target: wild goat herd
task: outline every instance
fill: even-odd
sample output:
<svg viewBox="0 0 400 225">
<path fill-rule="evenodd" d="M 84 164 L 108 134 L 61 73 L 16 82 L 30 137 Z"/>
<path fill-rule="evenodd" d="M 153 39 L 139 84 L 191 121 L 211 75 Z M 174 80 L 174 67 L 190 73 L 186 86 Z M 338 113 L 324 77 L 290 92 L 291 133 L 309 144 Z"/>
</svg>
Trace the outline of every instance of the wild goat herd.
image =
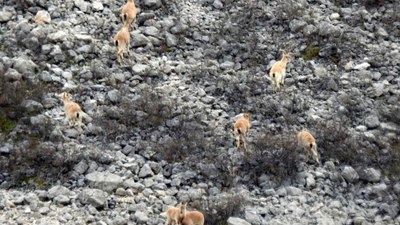
<svg viewBox="0 0 400 225">
<path fill-rule="evenodd" d="M 130 41 L 130 37 L 129 28 L 133 28 L 136 20 L 137 9 L 133 0 L 128 0 L 122 8 L 120 16 L 122 21 L 122 26 L 119 31 L 112 39 L 116 46 L 117 50 L 117 60 L 119 64 L 121 64 L 125 53 L 129 55 Z M 166 224 L 204 225 L 204 215 L 198 211 L 186 211 L 186 204 L 181 203 L 178 207 L 171 207 L 161 215 L 167 218 Z M 87 116 L 78 104 L 71 100 L 71 94 L 64 92 L 59 95 L 64 105 L 64 111 L 70 127 L 78 127 L 82 132 L 82 118 Z M 233 131 L 236 141 L 236 147 L 240 150 L 242 145 L 245 152 L 249 152 L 247 141 L 247 137 L 251 126 L 249 113 L 244 113 L 233 123 Z M 284 84 L 284 80 L 286 73 L 286 67 L 289 60 L 289 54 L 283 50 L 283 54 L 281 60 L 274 63 L 269 72 L 269 77 L 275 90 L 279 91 Z M 297 139 L 298 145 L 304 149 L 306 153 L 306 161 L 308 161 L 310 153 L 311 152 L 314 159 L 319 165 L 320 163 L 318 155 L 316 142 L 313 136 L 307 131 L 304 130 L 297 133 Z M 51 21 L 41 12 L 36 15 L 35 20 L 36 23 L 48 23 Z"/>
</svg>

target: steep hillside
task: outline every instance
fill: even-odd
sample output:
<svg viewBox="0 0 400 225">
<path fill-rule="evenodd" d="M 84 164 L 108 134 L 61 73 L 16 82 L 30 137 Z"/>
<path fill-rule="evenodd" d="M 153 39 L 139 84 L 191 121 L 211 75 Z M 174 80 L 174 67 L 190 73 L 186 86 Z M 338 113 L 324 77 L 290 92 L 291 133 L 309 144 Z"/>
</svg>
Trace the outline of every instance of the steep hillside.
<svg viewBox="0 0 400 225">
<path fill-rule="evenodd" d="M 186 201 L 190 210 L 197 209 L 204 213 L 207 224 L 399 224 L 400 166 L 400 5 L 396 1 L 372 0 L 288 0 L 278 1 L 256 0 L 136 0 L 139 11 L 134 28 L 130 29 L 130 53 L 119 65 L 112 37 L 121 29 L 120 11 L 125 2 L 112 0 L 18 0 L 3 1 L 0 17 L 0 208 L 0 224 L 165 224 L 165 218 L 159 215 L 169 207 Z M 87 114 L 82 130 L 69 127 L 59 93 L 68 92 Z M 237 150 L 232 129 L 235 120 L 242 112 L 249 112 L 251 124 L 248 140 L 249 152 Z M 306 159 L 305 152 L 297 145 L 296 132 L 303 129 L 310 131 L 316 139 L 321 165 Z M 280 59 L 283 51 L 289 52 L 284 89 L 274 90 L 268 74 L 273 64 Z M 35 23 L 35 17 L 39 11 L 46 23 Z"/>
</svg>

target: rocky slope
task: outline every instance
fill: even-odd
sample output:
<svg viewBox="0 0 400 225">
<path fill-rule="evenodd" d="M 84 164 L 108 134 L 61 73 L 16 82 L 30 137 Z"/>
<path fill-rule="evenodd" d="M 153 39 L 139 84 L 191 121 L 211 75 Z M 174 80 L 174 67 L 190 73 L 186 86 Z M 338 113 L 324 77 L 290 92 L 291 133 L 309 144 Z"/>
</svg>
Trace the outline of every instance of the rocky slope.
<svg viewBox="0 0 400 225">
<path fill-rule="evenodd" d="M 206 216 L 207 224 L 400 224 L 399 201 L 400 117 L 400 31 L 399 4 L 394 1 L 371 1 L 287 0 L 283 1 L 239 0 L 147 0 L 135 1 L 140 10 L 135 28 L 131 33 L 131 55 L 119 66 L 111 39 L 120 28 L 119 12 L 124 2 L 111 0 L 88 1 L 80 0 L 48 1 L 36 0 L 12 1 L 3 1 L 0 13 L 0 103 L 1 107 L 0 162 L 0 224 L 165 224 L 165 219 L 158 214 L 182 201 L 188 202 L 189 208 L 201 210 Z M 81 135 L 77 129 L 68 129 L 58 93 L 68 91 L 90 117 Z M 231 127 L 234 117 L 245 110 L 251 113 L 252 126 L 249 137 L 252 153 L 244 154 L 235 148 Z M 309 129 L 316 137 L 322 164 L 305 163 L 304 151 L 296 150 L 294 130 Z M 267 76 L 269 68 L 279 58 L 282 48 L 291 53 L 284 90 L 275 93 Z M 47 11 L 51 19 L 50 24 L 35 24 L 33 20 L 39 10 Z"/>
</svg>

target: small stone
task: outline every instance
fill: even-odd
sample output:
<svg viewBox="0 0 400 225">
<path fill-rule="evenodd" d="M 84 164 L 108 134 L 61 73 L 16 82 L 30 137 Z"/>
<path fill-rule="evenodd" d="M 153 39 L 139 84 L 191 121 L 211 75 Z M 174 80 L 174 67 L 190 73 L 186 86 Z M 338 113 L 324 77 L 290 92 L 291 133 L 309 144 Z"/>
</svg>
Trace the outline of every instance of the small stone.
<svg viewBox="0 0 400 225">
<path fill-rule="evenodd" d="M 172 34 L 167 32 L 165 35 L 165 37 L 166 43 L 168 47 L 173 47 L 177 46 L 179 42 L 177 37 L 176 36 Z"/>
<path fill-rule="evenodd" d="M 220 68 L 225 70 L 228 69 L 232 69 L 234 67 L 235 63 L 231 61 L 226 61 L 220 64 Z"/>
<path fill-rule="evenodd" d="M 47 215 L 50 211 L 50 208 L 48 207 L 43 207 L 39 208 L 38 212 L 43 215 Z"/>
<path fill-rule="evenodd" d="M 214 0 L 213 5 L 216 9 L 223 9 L 223 3 L 219 0 Z"/>
<path fill-rule="evenodd" d="M 346 64 L 344 67 L 345 71 L 349 71 L 353 69 L 354 63 L 353 61 L 350 61 L 347 63 Z"/>
<path fill-rule="evenodd" d="M 371 65 L 367 62 L 363 62 L 365 63 L 360 63 L 362 64 L 355 65 L 353 69 L 356 70 L 365 70 L 369 68 L 370 66 Z"/>
<path fill-rule="evenodd" d="M 330 15 L 330 19 L 335 20 L 339 19 L 340 18 L 340 14 L 338 13 L 333 13 Z"/>
<path fill-rule="evenodd" d="M 338 91 L 339 89 L 338 85 L 334 79 L 332 78 L 330 78 L 327 84 L 327 89 L 333 91 Z"/>
<path fill-rule="evenodd" d="M 118 188 L 115 193 L 116 193 L 116 195 L 122 196 L 126 196 L 126 192 L 124 188 Z"/>
<path fill-rule="evenodd" d="M 74 166 L 74 170 L 79 174 L 84 174 L 87 170 L 89 167 L 89 166 L 85 160 L 81 160 L 79 163 Z"/>
</svg>

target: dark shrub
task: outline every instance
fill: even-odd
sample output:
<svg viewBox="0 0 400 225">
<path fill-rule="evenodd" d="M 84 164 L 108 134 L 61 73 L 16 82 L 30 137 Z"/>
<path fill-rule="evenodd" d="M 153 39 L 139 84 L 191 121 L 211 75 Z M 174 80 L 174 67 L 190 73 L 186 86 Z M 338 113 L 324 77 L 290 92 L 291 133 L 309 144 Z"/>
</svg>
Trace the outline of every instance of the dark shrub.
<svg viewBox="0 0 400 225">
<path fill-rule="evenodd" d="M 297 143 L 296 136 L 288 134 L 284 135 L 274 135 L 268 132 L 265 132 L 254 140 L 252 144 L 252 152 L 244 155 L 243 162 L 239 171 L 242 171 L 246 175 L 250 176 L 250 182 L 257 185 L 258 179 L 262 174 L 267 174 L 272 175 L 276 182 L 280 183 L 285 180 L 292 177 L 297 171 L 296 160 L 299 153 L 297 150 Z"/>
<path fill-rule="evenodd" d="M 210 197 L 206 200 L 202 202 L 202 205 L 193 205 L 193 208 L 196 208 L 204 214 L 205 218 L 205 224 L 222 225 L 228 224 L 227 223 L 228 218 L 232 216 L 237 216 L 244 212 L 243 211 L 244 207 L 248 204 L 248 200 L 241 194 L 227 194 L 223 196 L 214 197 Z"/>
</svg>

